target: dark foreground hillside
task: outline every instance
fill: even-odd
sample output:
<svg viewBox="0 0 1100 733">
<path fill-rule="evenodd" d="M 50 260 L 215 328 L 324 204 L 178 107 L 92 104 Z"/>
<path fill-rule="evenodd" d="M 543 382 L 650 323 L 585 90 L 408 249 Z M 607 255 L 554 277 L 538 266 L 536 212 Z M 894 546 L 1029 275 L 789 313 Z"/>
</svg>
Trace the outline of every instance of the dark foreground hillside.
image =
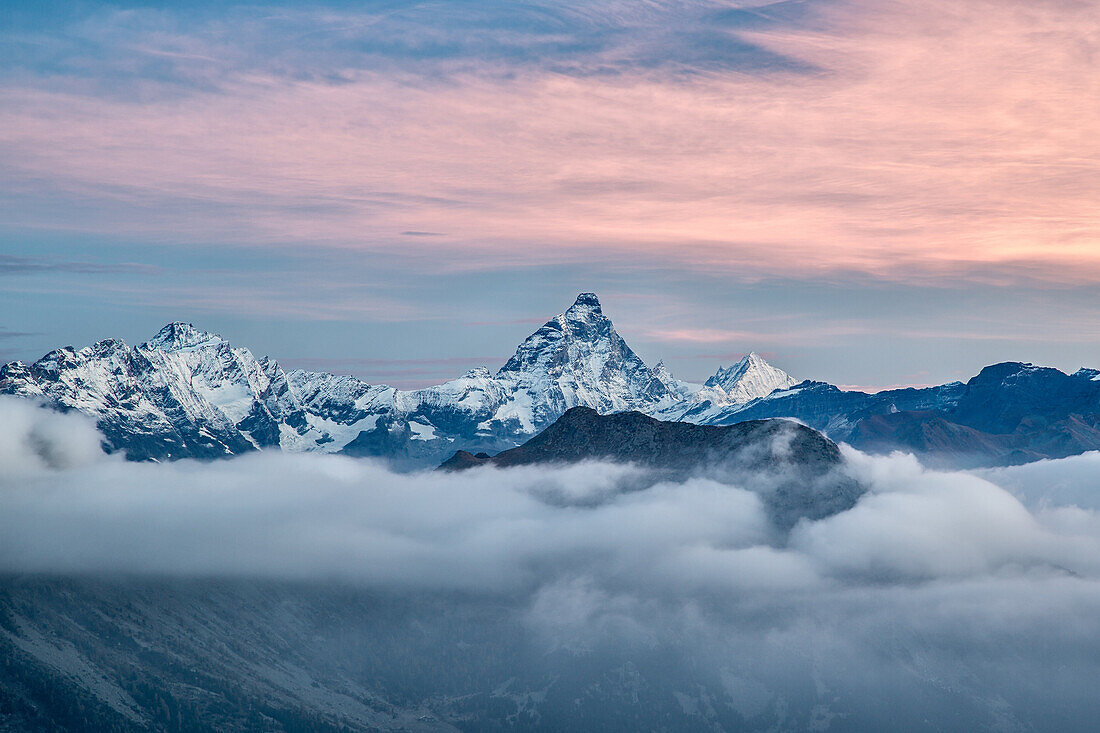
<svg viewBox="0 0 1100 733">
<path fill-rule="evenodd" d="M 989 729 L 1084 730 L 1100 711 L 1100 702 L 1085 689 L 1097 663 L 1084 652 L 1049 674 L 1031 664 L 1045 657 L 1028 642 L 1011 651 L 977 645 L 964 655 L 927 639 L 901 633 L 878 641 L 871 668 L 856 662 L 843 621 L 823 615 L 811 636 L 792 635 L 799 622 L 784 611 L 764 614 L 751 603 L 686 609 L 653 604 L 574 629 L 577 599 L 564 606 L 507 597 L 379 594 L 341 585 L 238 581 L 107 580 L 9 577 L 0 580 L 0 731 L 96 731 L 637 730 L 974 730 Z"/>
</svg>

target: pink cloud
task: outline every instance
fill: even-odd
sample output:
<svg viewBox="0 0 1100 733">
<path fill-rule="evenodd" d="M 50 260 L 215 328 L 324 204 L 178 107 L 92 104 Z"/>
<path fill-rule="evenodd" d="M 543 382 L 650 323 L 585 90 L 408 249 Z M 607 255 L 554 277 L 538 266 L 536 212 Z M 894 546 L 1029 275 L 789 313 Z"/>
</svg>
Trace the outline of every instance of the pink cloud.
<svg viewBox="0 0 1100 733">
<path fill-rule="evenodd" d="M 995 282 L 1024 277 L 1061 284 L 1100 279 L 1100 76 L 1096 67 L 1100 19 L 1091 3 L 933 0 L 916 4 L 855 1 L 833 6 L 815 31 L 754 31 L 749 40 L 825 70 L 821 74 L 700 75 L 688 81 L 651 72 L 613 76 L 565 76 L 531 71 L 508 76 L 467 74 L 445 84 L 378 73 L 348 72 L 349 83 L 336 85 L 240 75 L 222 91 L 135 104 L 57 89 L 10 85 L 0 90 L 0 148 L 10 189 L 37 196 L 52 192 L 93 202 L 96 216 L 17 212 L 8 225 L 132 234 L 155 240 L 314 245 L 407 252 L 434 270 L 587 261 L 662 262 L 749 279 L 777 275 L 820 277 L 850 271 L 925 284 L 950 275 Z M 709 343 L 753 334 L 723 334 L 681 331 L 677 339 Z"/>
<path fill-rule="evenodd" d="M 758 334 L 743 331 L 703 328 L 675 328 L 673 329 L 658 329 L 650 331 L 647 335 L 651 338 L 658 341 L 686 342 L 691 343 L 718 343 L 741 340 L 750 340 L 756 338 Z"/>
<path fill-rule="evenodd" d="M 755 331 L 712 328 L 691 328 L 643 329 L 643 335 L 647 338 L 664 342 L 707 344 L 734 343 L 736 342 L 751 343 L 801 344 L 806 342 L 852 335 L 864 335 L 884 328 L 852 321 L 848 322 L 827 323 L 799 329 L 779 328 L 768 330 Z"/>
</svg>

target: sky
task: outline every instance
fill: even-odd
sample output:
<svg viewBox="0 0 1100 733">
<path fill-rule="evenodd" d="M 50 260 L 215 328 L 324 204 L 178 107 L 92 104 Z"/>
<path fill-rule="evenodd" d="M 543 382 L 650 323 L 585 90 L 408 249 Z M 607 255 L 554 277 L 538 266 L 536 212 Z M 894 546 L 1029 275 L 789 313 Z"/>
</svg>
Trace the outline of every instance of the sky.
<svg viewBox="0 0 1100 733">
<path fill-rule="evenodd" d="M 169 321 L 185 320 L 289 365 L 337 371 L 406 387 L 437 383 L 478 365 L 500 366 L 523 338 L 585 291 L 595 291 L 628 343 L 651 363 L 662 358 L 681 378 L 702 379 L 752 349 L 795 376 L 866 388 L 967 379 L 988 363 L 1020 359 L 1071 370 L 1100 364 L 1100 19 L 1089 0 L 893 0 L 513 2 L 298 3 L 6 3 L 0 18 L 0 361 L 35 359 L 54 347 L 118 336 L 139 344 Z"/>
</svg>

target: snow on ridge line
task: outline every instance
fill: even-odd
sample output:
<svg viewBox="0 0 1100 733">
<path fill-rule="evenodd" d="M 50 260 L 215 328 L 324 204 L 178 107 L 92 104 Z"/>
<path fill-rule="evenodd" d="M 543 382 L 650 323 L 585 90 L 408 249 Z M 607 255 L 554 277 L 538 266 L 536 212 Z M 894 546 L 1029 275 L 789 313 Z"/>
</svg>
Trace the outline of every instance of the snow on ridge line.
<svg viewBox="0 0 1100 733">
<path fill-rule="evenodd" d="M 731 393 L 676 380 L 662 363 L 651 369 L 618 334 L 594 293 L 580 293 L 570 308 L 544 324 L 518 346 L 514 355 L 495 375 L 482 366 L 443 384 L 408 391 L 367 383 L 353 376 L 282 369 L 274 359 L 256 359 L 247 348 L 234 347 L 220 336 L 183 322 L 169 323 L 147 342 L 133 348 L 110 338 L 89 349 L 55 351 L 28 367 L 14 362 L 0 370 L 0 392 L 39 397 L 93 415 L 122 448 L 153 460 L 192 451 L 198 456 L 271 448 L 332 452 L 351 447 L 370 455 L 386 452 L 425 456 L 425 445 L 478 445 L 491 450 L 517 445 L 555 420 L 563 411 L 580 404 L 606 413 L 632 409 L 653 414 L 704 398 L 728 404 Z M 755 395 L 760 381 L 780 372 L 752 353 L 752 365 L 729 383 Z"/>
</svg>

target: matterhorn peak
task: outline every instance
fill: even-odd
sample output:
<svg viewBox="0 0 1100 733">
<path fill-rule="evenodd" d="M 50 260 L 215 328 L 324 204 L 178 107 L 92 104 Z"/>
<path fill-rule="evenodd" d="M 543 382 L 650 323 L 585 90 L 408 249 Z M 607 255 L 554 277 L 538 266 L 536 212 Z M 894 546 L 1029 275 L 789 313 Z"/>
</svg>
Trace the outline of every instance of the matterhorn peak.
<svg viewBox="0 0 1100 733">
<path fill-rule="evenodd" d="M 617 333 L 611 321 L 603 313 L 598 297 L 593 293 L 585 292 L 578 295 L 572 306 L 547 322 L 520 344 L 512 358 L 498 371 L 497 378 L 512 380 L 516 389 L 524 394 L 522 401 L 529 404 L 522 422 L 529 426 L 541 426 L 553 421 L 565 410 L 576 405 L 584 405 L 606 412 L 623 410 L 647 404 L 667 396 L 667 389 Z"/>
<path fill-rule="evenodd" d="M 578 295 L 572 306 L 550 320 L 520 344 L 514 355 L 499 371 L 498 375 L 511 372 L 543 371 L 549 366 L 545 362 L 553 354 L 562 352 L 571 344 L 587 344 L 589 350 L 606 350 L 621 341 L 610 320 L 604 315 L 597 294 L 586 292 Z"/>
<path fill-rule="evenodd" d="M 573 340 L 594 343 L 608 339 L 617 339 L 612 322 L 603 314 L 599 298 L 593 293 L 581 293 L 570 308 L 555 318 L 548 326 L 556 321 L 561 330 L 569 340 Z"/>
<path fill-rule="evenodd" d="M 151 339 L 144 346 L 164 351 L 176 351 L 218 344 L 224 340 L 218 335 L 196 329 L 192 323 L 174 322 L 166 325 Z"/>
<path fill-rule="evenodd" d="M 585 292 L 578 295 L 573 305 L 566 311 L 566 315 L 573 313 L 586 312 L 598 315 L 602 315 L 602 308 L 598 297 L 595 293 Z"/>
</svg>

